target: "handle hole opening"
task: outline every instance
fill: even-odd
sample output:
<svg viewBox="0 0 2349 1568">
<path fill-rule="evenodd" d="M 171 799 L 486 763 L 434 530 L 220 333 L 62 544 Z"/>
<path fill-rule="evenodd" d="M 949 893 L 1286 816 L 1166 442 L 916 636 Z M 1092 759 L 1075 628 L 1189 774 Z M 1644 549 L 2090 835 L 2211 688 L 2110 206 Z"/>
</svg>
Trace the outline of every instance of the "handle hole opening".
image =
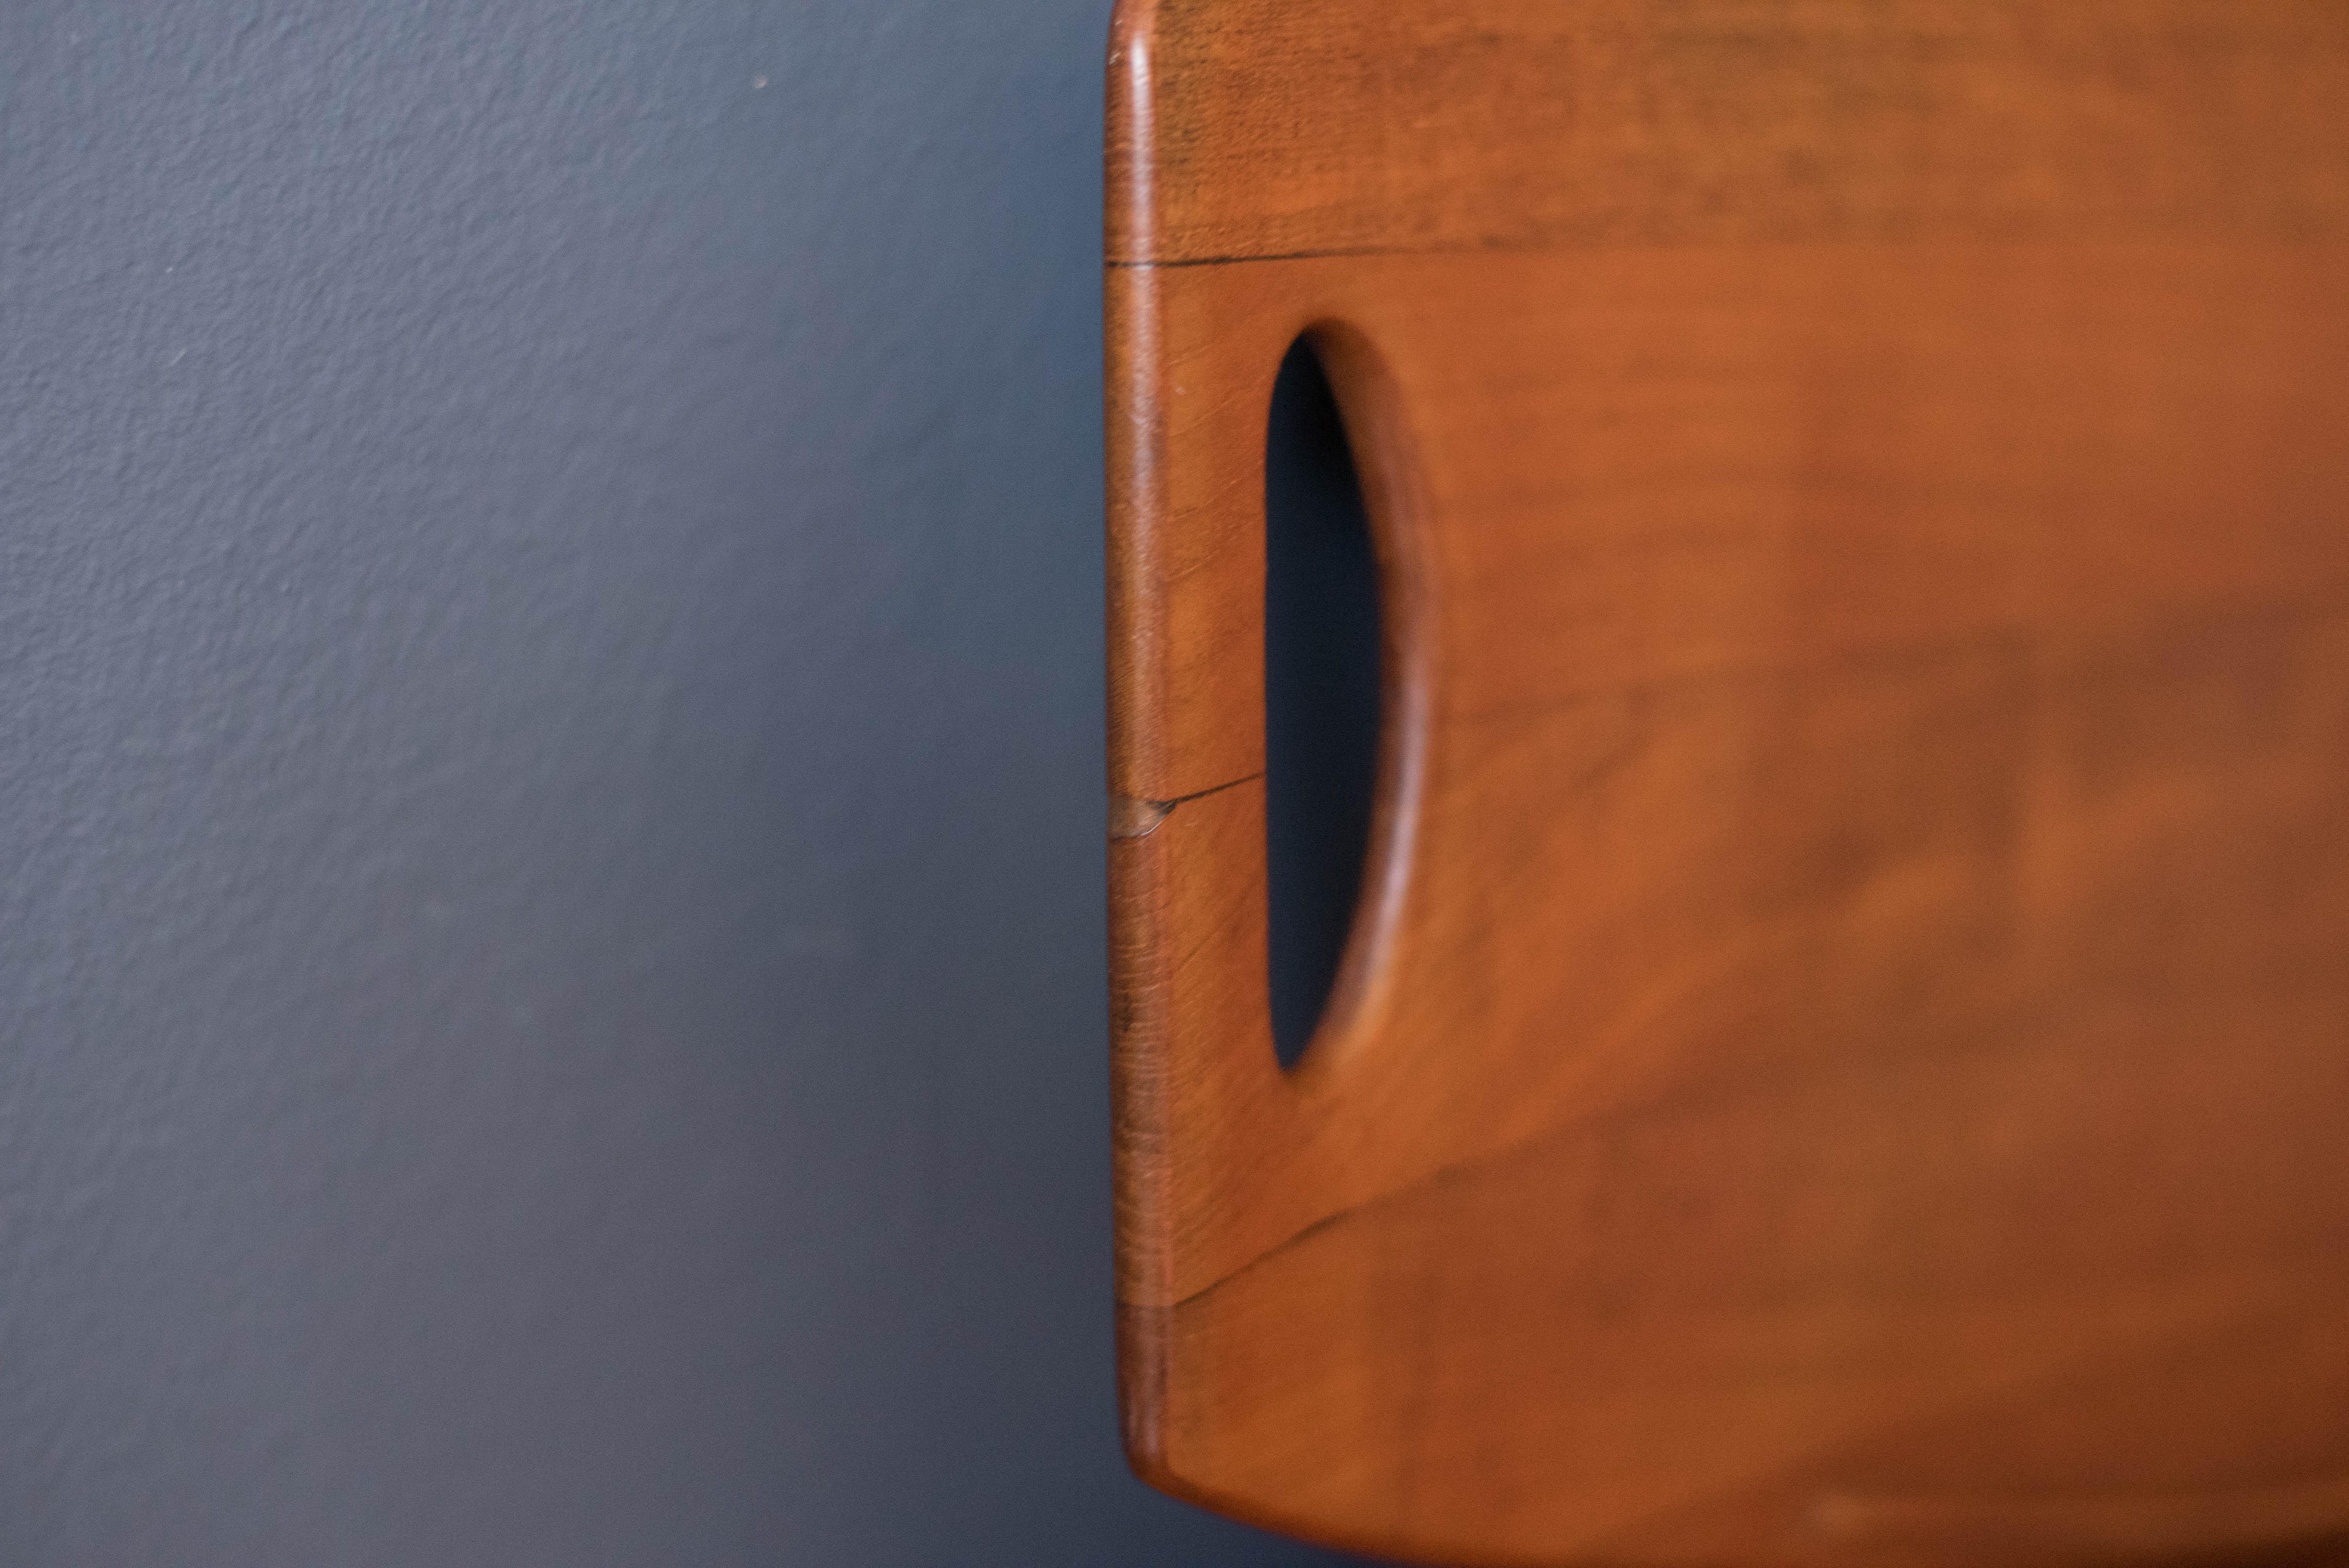
<svg viewBox="0 0 2349 1568">
<path fill-rule="evenodd" d="M 1276 378 L 1268 423 L 1266 469 L 1265 737 L 1270 1013 L 1276 1054 L 1284 1069 L 1299 1063 L 1327 1010 L 1354 923 L 1372 827 L 1380 748 L 1381 627 L 1379 572 L 1362 489 L 1344 421 L 1319 356 L 1306 337 L 1288 349 Z"/>
</svg>

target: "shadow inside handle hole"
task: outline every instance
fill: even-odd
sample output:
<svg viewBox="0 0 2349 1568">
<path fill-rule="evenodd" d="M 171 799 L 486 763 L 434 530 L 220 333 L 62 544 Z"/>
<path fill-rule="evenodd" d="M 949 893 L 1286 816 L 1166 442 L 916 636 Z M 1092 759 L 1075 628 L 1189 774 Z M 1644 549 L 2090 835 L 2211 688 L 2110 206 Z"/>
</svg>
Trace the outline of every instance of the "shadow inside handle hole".
<svg viewBox="0 0 2349 1568">
<path fill-rule="evenodd" d="M 1346 429 L 1319 357 L 1302 337 L 1288 351 L 1278 375 L 1268 416 L 1266 479 L 1265 697 L 1270 1014 L 1277 1055 L 1283 1068 L 1293 1067 L 1304 1052 L 1328 1005 L 1358 906 L 1371 824 L 1380 747 L 1381 634 L 1378 573 L 1365 505 Z"/>
</svg>

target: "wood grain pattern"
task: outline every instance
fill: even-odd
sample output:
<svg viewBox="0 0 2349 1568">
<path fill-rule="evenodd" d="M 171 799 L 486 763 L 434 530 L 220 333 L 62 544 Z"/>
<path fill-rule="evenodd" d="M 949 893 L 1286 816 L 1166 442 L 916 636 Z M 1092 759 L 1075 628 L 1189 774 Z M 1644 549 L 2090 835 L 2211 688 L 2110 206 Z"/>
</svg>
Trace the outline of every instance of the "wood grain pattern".
<svg viewBox="0 0 2349 1568">
<path fill-rule="evenodd" d="M 1962 0 L 1126 0 L 1112 40 L 1109 240 L 1112 897 L 1121 1349 L 1130 1451 L 1154 1482 L 1259 1522 L 1385 1553 L 1468 1563 L 2020 1563 L 2292 1551 L 2349 1531 L 2349 5 L 2304 0 L 1965 4 Z M 1390 628 L 1386 749 L 1365 899 L 1329 1016 L 1296 1070 L 1277 1068 L 1267 1018 L 1261 639 L 1265 410 L 1284 350 L 1314 335 L 1363 465 Z"/>
</svg>

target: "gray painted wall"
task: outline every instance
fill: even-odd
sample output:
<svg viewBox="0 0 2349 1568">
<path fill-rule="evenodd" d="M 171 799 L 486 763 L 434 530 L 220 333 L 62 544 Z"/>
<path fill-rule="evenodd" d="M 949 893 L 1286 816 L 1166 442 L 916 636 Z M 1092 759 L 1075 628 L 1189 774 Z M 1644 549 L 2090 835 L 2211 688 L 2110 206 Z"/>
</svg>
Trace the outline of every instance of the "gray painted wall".
<svg viewBox="0 0 2349 1568">
<path fill-rule="evenodd" d="M 1156 1499 L 1123 1472 L 1111 1400 L 1102 922 L 1097 166 L 1103 0 L 484 0 L 22 4 L 0 8 L 0 1511 L 7 1564 L 1292 1563 L 1327 1560 Z"/>
</svg>

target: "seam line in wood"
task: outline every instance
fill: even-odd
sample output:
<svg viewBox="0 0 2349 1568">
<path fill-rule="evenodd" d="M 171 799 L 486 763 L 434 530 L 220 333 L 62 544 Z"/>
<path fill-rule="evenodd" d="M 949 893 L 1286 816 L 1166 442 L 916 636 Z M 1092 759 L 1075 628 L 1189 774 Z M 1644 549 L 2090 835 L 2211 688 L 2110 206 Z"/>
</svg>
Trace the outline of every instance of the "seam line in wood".
<svg viewBox="0 0 2349 1568">
<path fill-rule="evenodd" d="M 1350 1202 L 1305 1224 L 1217 1277 L 1154 1309 L 1170 1312 L 1201 1301 L 1268 1262 L 1341 1222 L 1463 1179 L 1473 1178 L 1495 1166 L 1538 1152 L 1587 1128 L 1568 1122 L 1540 1130 L 1519 1140 L 1429 1170 L 1400 1184 Z M 1668 1108 L 1675 1103 L 1675 1097 L 1669 1097 L 1646 1109 Z M 1150 1304 L 1127 1302 L 1141 1310 L 1154 1310 Z"/>
<path fill-rule="evenodd" d="M 1427 258 L 1490 255 L 1537 255 L 1631 250 L 1698 249 L 1707 242 L 1697 239 L 1628 235 L 1586 236 L 1570 234 L 1537 240 L 1404 245 L 1375 245 L 1156 258 L 1103 258 L 1107 271 L 1164 271 L 1288 261 L 1378 258 Z M 1755 249 L 1796 249 L 1811 242 L 1801 236 L 1767 233 L 1739 235 L 1739 242 Z M 2034 235 L 1990 233 L 1971 237 L 1970 242 L 1985 247 L 2033 242 Z M 1893 232 L 1854 236 L 1854 242 L 1919 244 L 1917 237 Z M 2289 244 L 2323 244 L 2332 231 L 2319 228 L 2287 237 L 2280 242 Z M 2105 238 L 2118 244 L 2157 237 L 2120 227 Z"/>
<path fill-rule="evenodd" d="M 1231 264 L 1239 263 L 1375 256 L 1425 255 L 1481 252 L 1500 247 L 1423 247 L 1370 246 L 1254 253 L 1247 253 L 1190 257 L 1105 260 L 1105 266 L 1113 270 L 1163 270 Z M 1548 247 L 1526 247 L 1529 249 L 1545 249 Z"/>
<path fill-rule="evenodd" d="M 1109 836 L 1112 839 L 1138 839 L 1150 835 L 1178 806 L 1262 779 L 1265 771 L 1260 770 L 1204 789 L 1168 799 L 1150 799 L 1112 793 L 1109 802 Z"/>
</svg>

